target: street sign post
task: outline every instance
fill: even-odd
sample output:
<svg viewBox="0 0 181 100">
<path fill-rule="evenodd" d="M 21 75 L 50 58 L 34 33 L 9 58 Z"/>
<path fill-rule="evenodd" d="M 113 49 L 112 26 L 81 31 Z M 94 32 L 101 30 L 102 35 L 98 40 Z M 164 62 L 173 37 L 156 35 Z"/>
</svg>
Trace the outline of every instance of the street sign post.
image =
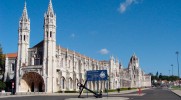
<svg viewBox="0 0 181 100">
<path fill-rule="evenodd" d="M 107 70 L 93 70 L 85 72 L 87 73 L 86 76 L 86 80 L 84 84 L 84 85 L 80 83 L 77 84 L 80 89 L 80 92 L 78 97 L 79 99 L 82 93 L 83 89 L 85 89 L 90 92 L 93 93 L 96 98 L 102 98 L 102 92 L 101 90 L 99 94 L 98 91 L 98 81 L 107 81 L 108 79 L 108 77 Z M 86 87 L 87 81 L 97 81 L 97 93 L 91 90 Z M 108 93 L 107 91 L 107 95 L 108 97 Z M 87 92 L 87 96 L 88 98 L 88 94 Z"/>
</svg>

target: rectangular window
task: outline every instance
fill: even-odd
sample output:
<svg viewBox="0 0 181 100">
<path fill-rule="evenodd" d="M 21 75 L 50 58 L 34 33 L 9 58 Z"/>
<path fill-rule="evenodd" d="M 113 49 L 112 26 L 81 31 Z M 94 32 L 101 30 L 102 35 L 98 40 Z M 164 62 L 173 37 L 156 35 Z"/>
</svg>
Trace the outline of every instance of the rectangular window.
<svg viewBox="0 0 181 100">
<path fill-rule="evenodd" d="M 26 36 L 24 34 L 24 42 L 26 40 Z"/>
<path fill-rule="evenodd" d="M 75 62 L 75 65 L 74 70 L 76 70 L 77 62 Z"/>
<path fill-rule="evenodd" d="M 35 64 L 33 65 L 40 65 L 40 59 L 39 58 L 35 58 Z"/>
<path fill-rule="evenodd" d="M 69 59 L 69 67 L 71 67 L 71 61 Z"/>
<path fill-rule="evenodd" d="M 63 67 L 63 59 L 62 57 L 61 63 L 61 67 Z"/>
<path fill-rule="evenodd" d="M 20 35 L 20 40 L 22 40 L 22 35 Z"/>
<path fill-rule="evenodd" d="M 15 65 L 16 64 L 12 63 L 12 71 L 15 71 Z"/>
<path fill-rule="evenodd" d="M 52 37 L 52 31 L 50 31 L 50 37 Z"/>
<path fill-rule="evenodd" d="M 48 37 L 48 30 L 47 32 L 47 39 Z"/>
</svg>

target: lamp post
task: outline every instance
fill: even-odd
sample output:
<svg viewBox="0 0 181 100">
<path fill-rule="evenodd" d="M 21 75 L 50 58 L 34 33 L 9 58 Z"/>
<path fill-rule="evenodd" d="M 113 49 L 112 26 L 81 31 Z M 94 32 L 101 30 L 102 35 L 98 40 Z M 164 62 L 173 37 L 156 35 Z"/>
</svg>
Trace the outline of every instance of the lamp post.
<svg viewBox="0 0 181 100">
<path fill-rule="evenodd" d="M 172 77 L 173 75 L 173 64 L 171 64 L 172 68 Z"/>
<path fill-rule="evenodd" d="M 180 52 L 176 51 L 177 59 L 178 68 L 178 72 L 179 84 L 179 88 L 180 86 L 180 79 L 179 68 L 179 64 L 178 57 L 179 53 Z"/>
</svg>

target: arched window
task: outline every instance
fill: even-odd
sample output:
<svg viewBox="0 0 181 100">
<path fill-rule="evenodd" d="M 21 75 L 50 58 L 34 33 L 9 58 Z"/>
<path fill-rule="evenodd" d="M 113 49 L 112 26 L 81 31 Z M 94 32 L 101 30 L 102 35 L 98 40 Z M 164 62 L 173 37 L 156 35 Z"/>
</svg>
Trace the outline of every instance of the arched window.
<svg viewBox="0 0 181 100">
<path fill-rule="evenodd" d="M 65 79 L 66 78 L 62 77 L 62 89 L 65 89 Z"/>
<path fill-rule="evenodd" d="M 69 89 L 72 89 L 73 84 L 72 79 L 73 78 L 69 78 Z"/>
<path fill-rule="evenodd" d="M 134 70 L 136 70 L 136 67 L 134 65 Z"/>
</svg>

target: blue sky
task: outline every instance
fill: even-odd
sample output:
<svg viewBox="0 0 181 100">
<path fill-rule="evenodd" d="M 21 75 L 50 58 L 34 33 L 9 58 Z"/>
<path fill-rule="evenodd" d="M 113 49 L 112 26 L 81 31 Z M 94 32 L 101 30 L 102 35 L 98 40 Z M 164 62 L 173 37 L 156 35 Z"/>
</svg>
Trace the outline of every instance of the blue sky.
<svg viewBox="0 0 181 100">
<path fill-rule="evenodd" d="M 52 0 L 54 10 L 56 14 L 57 18 L 57 44 L 69 49 L 74 50 L 80 53 L 95 59 L 102 60 L 108 60 L 111 55 L 117 57 L 122 63 L 124 67 L 127 67 L 130 58 L 135 52 L 138 58 L 139 56 L 140 64 L 141 68 L 147 73 L 152 72 L 154 75 L 157 71 L 160 73 L 167 75 L 172 72 L 171 68 L 171 64 L 175 65 L 174 66 L 174 75 L 178 75 L 178 69 L 176 60 L 176 56 L 175 52 L 178 51 L 181 53 L 181 49 L 180 45 L 181 41 L 181 0 Z M 0 7 L 0 44 L 2 45 L 4 53 L 16 52 L 17 50 L 18 23 L 23 11 L 24 3 L 25 0 L 1 0 Z M 31 21 L 31 33 L 30 37 L 31 47 L 43 39 L 43 24 L 44 14 L 48 7 L 49 0 L 26 0 L 27 4 L 27 8 L 29 17 Z M 179 63 L 181 59 L 181 57 L 179 54 Z"/>
</svg>

